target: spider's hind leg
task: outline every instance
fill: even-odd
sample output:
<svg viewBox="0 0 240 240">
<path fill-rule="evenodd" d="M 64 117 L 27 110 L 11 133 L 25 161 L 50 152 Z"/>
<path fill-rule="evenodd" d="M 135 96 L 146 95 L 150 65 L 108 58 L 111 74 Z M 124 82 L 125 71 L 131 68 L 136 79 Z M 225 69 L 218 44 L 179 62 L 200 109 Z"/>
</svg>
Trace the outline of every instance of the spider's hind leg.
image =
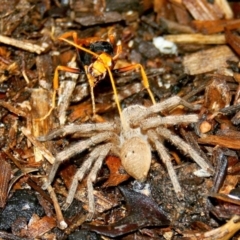
<svg viewBox="0 0 240 240">
<path fill-rule="evenodd" d="M 94 214 L 95 210 L 95 206 L 93 188 L 93 182 L 96 180 L 97 174 L 102 165 L 103 161 L 110 151 L 113 144 L 109 143 L 100 146 L 97 151 L 98 157 L 91 170 L 87 178 L 87 187 L 88 195 L 89 207 L 89 211 L 87 219 L 90 221 L 92 218 Z"/>
<path fill-rule="evenodd" d="M 170 178 L 173 185 L 174 190 L 179 200 L 181 200 L 184 198 L 184 194 L 183 193 L 180 185 L 175 171 L 172 164 L 170 155 L 169 155 L 164 146 L 159 140 L 159 138 L 155 131 L 153 130 L 149 130 L 148 129 L 147 134 L 152 143 L 154 143 L 157 151 L 162 160 L 166 167 Z"/>
</svg>

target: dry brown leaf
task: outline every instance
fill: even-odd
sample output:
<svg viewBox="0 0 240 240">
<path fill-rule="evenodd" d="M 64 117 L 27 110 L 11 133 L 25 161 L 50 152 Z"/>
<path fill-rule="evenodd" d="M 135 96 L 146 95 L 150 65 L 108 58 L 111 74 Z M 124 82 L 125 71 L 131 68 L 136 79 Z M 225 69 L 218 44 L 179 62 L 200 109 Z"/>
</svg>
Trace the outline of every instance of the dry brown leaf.
<svg viewBox="0 0 240 240">
<path fill-rule="evenodd" d="M 106 163 L 110 171 L 110 175 L 108 179 L 104 184 L 103 187 L 117 186 L 118 185 L 124 181 L 125 181 L 130 177 L 124 170 L 122 166 L 120 158 L 112 156 L 108 156 Z"/>
</svg>

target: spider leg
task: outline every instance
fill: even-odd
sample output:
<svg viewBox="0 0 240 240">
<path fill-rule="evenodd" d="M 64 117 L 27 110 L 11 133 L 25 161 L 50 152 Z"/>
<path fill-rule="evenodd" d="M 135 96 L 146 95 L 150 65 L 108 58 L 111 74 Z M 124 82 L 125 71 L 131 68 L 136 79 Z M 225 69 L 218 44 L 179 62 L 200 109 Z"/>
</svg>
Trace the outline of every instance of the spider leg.
<svg viewBox="0 0 240 240">
<path fill-rule="evenodd" d="M 98 152 L 97 150 L 98 157 L 95 163 L 87 178 L 88 199 L 89 203 L 89 213 L 87 219 L 90 221 L 92 218 L 94 214 L 95 210 L 94 196 L 93 191 L 93 183 L 96 179 L 97 174 L 102 165 L 102 163 L 105 158 L 110 151 L 112 146 L 111 142 L 107 144 L 105 144 L 99 147 Z"/>
<path fill-rule="evenodd" d="M 157 103 L 156 102 L 154 98 L 153 94 L 150 89 L 149 82 L 147 76 L 143 67 L 141 64 L 132 64 L 132 65 L 117 69 L 118 72 L 124 72 L 133 70 L 140 69 L 141 75 L 142 75 L 143 85 L 145 89 L 147 89 L 149 95 L 153 104 Z"/>
<path fill-rule="evenodd" d="M 195 107 L 193 105 L 177 96 L 174 96 L 163 101 L 155 104 L 147 108 L 146 109 L 146 110 L 141 112 L 138 117 L 133 123 L 134 126 L 139 124 L 143 119 L 155 113 L 158 113 L 164 110 L 168 110 L 179 105 L 183 105 L 183 106 L 191 109 L 195 109 Z"/>
<path fill-rule="evenodd" d="M 102 122 L 104 123 L 99 123 L 91 124 L 93 123 L 79 124 L 71 124 L 64 126 L 60 128 L 55 129 L 49 132 L 46 136 L 42 136 L 38 137 L 38 140 L 41 141 L 49 141 L 53 139 L 61 136 L 61 137 L 72 134 L 77 134 L 81 136 L 89 135 L 95 133 L 107 131 L 112 131 L 118 133 L 119 131 L 118 126 L 116 123 L 110 122 Z"/>
<path fill-rule="evenodd" d="M 66 202 L 62 208 L 64 210 L 66 210 L 71 204 L 74 198 L 74 196 L 76 192 L 78 184 L 78 182 L 82 181 L 82 180 L 87 172 L 88 172 L 94 162 L 99 156 L 100 159 L 100 156 L 104 156 L 105 152 L 106 152 L 107 148 L 106 148 L 108 144 L 107 144 L 96 147 L 92 152 L 91 152 L 89 156 L 84 162 L 80 168 L 78 169 L 73 178 L 66 201 Z M 92 172 L 98 160 L 95 163 L 93 168 L 90 173 Z M 107 149 L 109 149 L 105 156 L 107 155 L 110 150 L 110 148 Z M 101 166 L 100 164 L 99 169 Z"/>
<path fill-rule="evenodd" d="M 212 175 L 214 171 L 213 167 L 202 158 L 192 147 L 179 137 L 171 132 L 171 131 L 167 129 L 162 127 L 158 127 L 156 130 L 159 135 L 170 141 L 176 146 L 191 157 L 202 169 Z"/>
<path fill-rule="evenodd" d="M 175 191 L 179 200 L 182 200 L 184 197 L 184 195 L 181 189 L 177 176 L 172 164 L 170 155 L 169 155 L 164 146 L 159 140 L 159 138 L 155 131 L 153 130 L 149 130 L 148 129 L 147 134 L 150 140 L 155 146 L 158 153 L 166 167 Z"/>
<path fill-rule="evenodd" d="M 188 115 L 175 115 L 163 117 L 159 116 L 148 118 L 142 121 L 141 122 L 140 126 L 142 130 L 146 130 L 151 128 L 155 128 L 161 125 L 169 124 L 170 125 L 174 125 L 182 123 L 191 123 L 198 122 L 199 118 L 197 114 L 190 114 Z"/>
<path fill-rule="evenodd" d="M 60 152 L 56 155 L 55 161 L 51 169 L 48 177 L 48 181 L 41 187 L 45 190 L 52 182 L 60 165 L 63 161 L 68 159 L 75 155 L 75 154 L 80 153 L 86 149 L 87 149 L 92 146 L 96 145 L 102 142 L 107 141 L 117 142 L 120 140 L 119 139 L 116 133 L 110 132 L 104 132 L 96 135 L 86 140 L 77 142 L 66 149 Z"/>
</svg>

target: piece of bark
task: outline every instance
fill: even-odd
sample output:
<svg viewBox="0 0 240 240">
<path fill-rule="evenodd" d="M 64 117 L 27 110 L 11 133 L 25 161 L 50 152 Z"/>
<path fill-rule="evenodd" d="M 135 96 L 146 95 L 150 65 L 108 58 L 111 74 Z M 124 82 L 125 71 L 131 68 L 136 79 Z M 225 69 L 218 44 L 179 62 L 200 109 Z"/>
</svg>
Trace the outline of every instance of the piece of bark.
<svg viewBox="0 0 240 240">
<path fill-rule="evenodd" d="M 240 28 L 240 20 L 238 19 L 227 20 L 223 19 L 224 20 L 205 21 L 201 21 L 197 20 L 191 22 L 196 30 L 205 34 L 212 34 L 214 33 L 223 32 L 225 28 L 230 29 L 236 28 L 234 29 Z"/>
<path fill-rule="evenodd" d="M 220 19 L 222 14 L 217 13 L 217 10 L 215 6 L 209 3 L 205 0 L 197 0 L 199 1 L 191 0 L 182 0 L 183 3 L 188 10 L 190 12 L 194 19 L 201 20 L 215 20 Z"/>
<path fill-rule="evenodd" d="M 52 84 L 52 80 L 53 64 L 51 56 L 49 54 L 45 54 L 40 56 L 37 56 L 36 61 L 39 85 L 43 88 L 33 89 L 32 88 L 32 92 L 30 100 L 31 110 L 31 114 L 32 118 L 27 129 L 31 129 L 31 132 L 34 137 L 45 136 L 53 127 L 53 117 L 50 115 L 44 119 L 40 119 L 47 115 L 51 107 L 50 104 L 52 104 L 52 92 L 50 91 Z M 42 155 L 36 147 L 34 147 L 35 161 L 37 162 L 42 160 Z M 51 149 L 51 143 L 42 143 L 47 149 Z"/>
<path fill-rule="evenodd" d="M 213 80 L 205 89 L 204 101 L 203 106 L 210 112 L 216 112 L 223 108 L 224 108 L 230 105 L 230 102 L 232 97 L 229 86 L 224 79 L 217 75 L 218 76 L 214 76 Z"/>
<path fill-rule="evenodd" d="M 238 61 L 238 59 L 231 49 L 227 46 L 216 46 L 218 47 L 211 48 L 207 50 L 200 51 L 192 54 L 186 55 L 183 59 L 183 64 L 185 73 L 192 75 L 200 74 L 217 70 L 218 71 L 220 71 L 228 67 L 227 61 Z"/>
<path fill-rule="evenodd" d="M 131 11 L 135 11 L 141 14 L 142 13 L 151 8 L 153 4 L 152 5 L 152 1 L 145 0 L 141 1 L 137 0 L 124 0 L 126 1 L 120 0 L 116 0 L 114 1 L 110 0 L 106 0 L 106 11 L 112 11 L 123 12 L 131 10 Z"/>
<path fill-rule="evenodd" d="M 104 12 L 100 15 L 90 15 L 76 18 L 75 21 L 83 26 L 87 27 L 96 25 L 100 24 L 104 24 L 109 23 L 119 22 L 123 20 L 122 15 L 117 12 Z"/>
<path fill-rule="evenodd" d="M 1 27 L 2 25 L 1 33 L 5 36 L 11 36 L 16 28 L 21 24 L 24 18 L 32 9 L 32 7 L 29 1 L 25 0 L 22 0 L 18 1 L 12 1 L 11 4 L 8 4 L 10 9 L 4 9 L 4 5 L 2 4 L 5 2 L 1 2 L 1 10 L 2 14 L 6 14 L 6 16 L 2 18 L 2 20 Z"/>
<path fill-rule="evenodd" d="M 1 35 L 0 36 L 0 42 L 5 44 L 8 45 L 16 47 L 21 49 L 27 51 L 35 53 L 40 54 L 46 50 L 49 47 L 47 43 L 43 43 L 40 45 L 32 43 L 28 41 L 24 41 L 13 38 L 8 37 Z"/>
<path fill-rule="evenodd" d="M 220 8 L 224 15 L 224 18 L 229 19 L 233 18 L 233 12 L 227 0 L 215 0 L 214 3 L 215 4 Z"/>
<path fill-rule="evenodd" d="M 179 24 L 190 25 L 191 17 L 184 5 L 181 3 L 176 2 L 178 1 L 171 1 L 171 5 L 175 13 L 177 21 Z"/>
<path fill-rule="evenodd" d="M 239 57 L 240 55 L 240 38 L 239 36 L 234 34 L 230 31 L 227 28 L 225 32 L 226 41 L 238 55 Z"/>
<path fill-rule="evenodd" d="M 50 108 L 50 104 L 52 97 L 49 91 L 39 88 L 40 89 L 36 89 L 32 90 L 31 98 L 30 101 L 32 109 L 31 111 L 32 121 L 32 127 L 31 132 L 34 137 L 45 135 L 53 128 L 52 118 L 51 116 L 44 119 L 40 120 L 42 118 L 49 112 Z M 34 148 L 35 160 L 36 162 L 41 161 L 43 160 L 42 155 L 43 154 L 36 149 L 38 148 Z M 43 146 L 47 146 L 44 143 Z"/>
<path fill-rule="evenodd" d="M 35 221 L 30 222 L 30 223 L 26 232 L 28 237 L 32 239 L 36 239 L 37 237 L 41 236 L 45 233 L 49 231 L 53 228 L 56 227 L 56 220 L 52 217 L 44 216 L 43 218 L 35 220 Z"/>
<path fill-rule="evenodd" d="M 239 150 L 240 148 L 240 138 L 236 138 L 225 136 L 207 135 L 209 136 L 203 137 L 198 139 L 198 142 L 202 144 L 217 145 L 228 148 Z"/>
<path fill-rule="evenodd" d="M 8 196 L 8 192 L 9 182 L 11 178 L 11 168 L 10 164 L 5 161 L 6 160 L 0 159 L 0 167 L 1 165 L 0 171 L 1 169 L 0 176 L 0 208 L 3 208 L 5 206 L 7 197 Z"/>
<path fill-rule="evenodd" d="M 174 21 L 171 21 L 165 18 L 160 18 L 160 25 L 164 26 L 164 29 L 165 27 L 168 33 L 174 33 L 172 34 L 179 33 L 186 33 L 190 34 L 194 33 L 193 27 L 192 29 L 190 26 L 186 25 L 180 24 Z"/>
<path fill-rule="evenodd" d="M 22 132 L 34 146 L 35 153 L 35 161 L 37 162 L 36 160 L 41 161 L 42 159 L 42 157 L 44 157 L 52 164 L 54 163 L 55 159 L 55 158 L 50 151 L 46 148 L 45 147 L 42 143 L 37 140 L 36 139 L 30 132 L 27 128 L 22 127 Z"/>
</svg>

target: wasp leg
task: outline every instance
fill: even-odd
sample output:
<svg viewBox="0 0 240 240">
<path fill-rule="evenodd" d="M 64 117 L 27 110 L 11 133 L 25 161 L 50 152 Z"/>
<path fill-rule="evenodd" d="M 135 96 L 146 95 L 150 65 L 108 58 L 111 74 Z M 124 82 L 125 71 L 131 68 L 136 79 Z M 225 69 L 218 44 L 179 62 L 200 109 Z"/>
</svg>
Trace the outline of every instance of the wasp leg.
<svg viewBox="0 0 240 240">
<path fill-rule="evenodd" d="M 116 87 L 115 82 L 112 75 L 111 69 L 107 66 L 105 66 L 105 67 L 108 72 L 111 82 L 115 98 L 115 102 L 116 102 L 119 113 L 122 123 L 123 123 L 122 113 Z M 93 115 L 95 115 L 96 111 L 95 105 L 95 101 L 93 89 L 95 85 L 95 81 L 94 77 L 90 74 L 89 73 L 87 68 L 89 67 L 87 66 L 84 67 L 84 68 L 89 82 L 91 94 L 93 109 Z M 68 40 L 68 39 L 61 37 L 59 39 L 64 41 L 73 46 L 92 55 L 97 59 L 99 58 L 99 54 L 96 53 L 84 47 L 83 47 L 77 43 Z M 115 58 L 121 53 L 121 48 L 122 50 L 121 44 L 118 44 L 117 51 Z M 68 35 L 66 36 L 72 36 L 70 35 L 72 34 Z M 75 38 L 76 36 L 72 37 Z M 79 41 L 78 39 L 77 42 Z M 144 73 L 146 76 L 145 72 Z"/>
<path fill-rule="evenodd" d="M 114 45 L 116 44 L 116 32 L 114 28 L 115 27 L 110 27 L 108 31 L 108 39 L 111 44 Z"/>
<path fill-rule="evenodd" d="M 84 46 L 89 46 L 90 44 L 95 42 L 98 41 L 102 40 L 101 38 L 97 37 L 89 37 L 84 39 L 78 38 L 77 34 L 78 33 L 74 31 L 70 31 L 68 32 L 67 32 L 63 34 L 58 37 L 59 40 L 63 40 L 71 37 L 73 40 L 73 42 L 79 46 L 86 45 Z"/>
<path fill-rule="evenodd" d="M 118 59 L 119 56 L 122 52 L 122 48 L 121 41 L 118 41 L 116 45 L 115 54 L 112 59 L 113 59 L 113 61 Z"/>
<path fill-rule="evenodd" d="M 79 74 L 80 72 L 80 70 L 78 69 L 72 68 L 65 66 L 57 66 L 54 73 L 53 84 L 53 90 L 52 101 L 52 105 L 50 109 L 46 115 L 36 120 L 40 121 L 46 119 L 51 113 L 56 106 L 55 102 L 56 100 L 56 93 L 59 87 L 59 71 L 63 71 L 73 73 Z"/>
<path fill-rule="evenodd" d="M 142 65 L 140 64 L 132 64 L 134 65 L 130 65 L 122 68 L 116 69 L 117 72 L 124 72 L 133 70 L 140 69 L 141 74 L 142 76 L 143 84 L 144 88 L 146 88 L 153 104 L 157 103 L 156 102 L 154 98 L 153 94 L 150 88 L 148 79 L 144 69 Z"/>
<path fill-rule="evenodd" d="M 122 110 L 120 105 L 120 101 L 118 95 L 115 83 L 111 70 L 109 67 L 106 67 L 107 70 L 109 75 L 112 87 L 114 93 L 115 101 L 117 106 L 121 121 L 123 126 L 125 126 L 124 123 L 125 125 L 124 119 L 122 115 Z"/>
<path fill-rule="evenodd" d="M 68 32 L 67 32 L 58 37 L 58 39 L 60 39 L 64 38 L 65 39 L 71 37 L 73 38 L 74 43 L 77 43 L 78 39 L 77 34 L 78 33 L 74 31 L 70 31 Z"/>
</svg>

